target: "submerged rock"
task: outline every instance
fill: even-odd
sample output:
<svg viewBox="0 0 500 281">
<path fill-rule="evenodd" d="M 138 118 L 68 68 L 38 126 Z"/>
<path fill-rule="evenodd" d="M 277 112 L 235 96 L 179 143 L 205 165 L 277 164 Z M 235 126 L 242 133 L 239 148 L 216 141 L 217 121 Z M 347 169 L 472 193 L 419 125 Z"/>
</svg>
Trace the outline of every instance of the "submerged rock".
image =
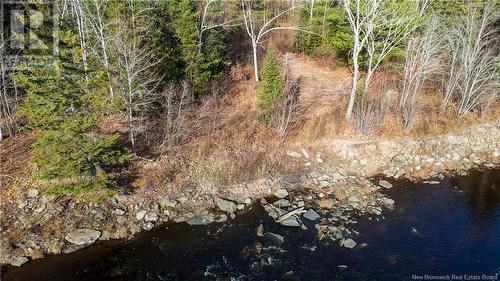
<svg viewBox="0 0 500 281">
<path fill-rule="evenodd" d="M 274 245 L 278 247 L 280 247 L 284 242 L 284 237 L 278 234 L 273 233 L 269 232 L 266 232 L 264 236 L 268 240 Z"/>
<path fill-rule="evenodd" d="M 343 245 L 344 247 L 352 249 L 353 248 L 356 246 L 356 242 L 352 239 L 350 238 L 348 238 L 344 240 Z"/>
<path fill-rule="evenodd" d="M 67 241 L 76 245 L 86 245 L 94 243 L 101 235 L 101 232 L 96 230 L 88 229 L 78 229 L 74 231 L 69 233 L 64 237 Z"/>
<path fill-rule="evenodd" d="M 186 220 L 186 224 L 187 223 L 190 225 L 206 225 L 211 223 L 214 219 L 211 215 L 207 214 L 208 215 L 201 214 L 203 215 L 198 215 L 190 218 Z M 227 220 L 227 215 L 226 218 Z"/>
<path fill-rule="evenodd" d="M 295 276 L 294 271 L 289 271 L 282 274 L 281 279 L 284 280 L 299 280 L 301 279 L 297 276 Z"/>
<path fill-rule="evenodd" d="M 312 209 L 309 209 L 308 211 L 303 214 L 303 217 L 309 220 L 314 221 L 318 219 L 319 217 L 320 219 L 320 215 Z"/>
<path fill-rule="evenodd" d="M 215 200 L 218 207 L 220 210 L 228 213 L 232 213 L 236 212 L 237 208 L 237 207 L 236 203 L 233 202 L 225 199 L 219 198 Z"/>
<path fill-rule="evenodd" d="M 423 235 L 414 227 L 412 227 L 410 231 L 414 236 L 419 237 L 423 237 Z"/>
<path fill-rule="evenodd" d="M 260 237 L 263 237 L 264 235 L 264 225 L 263 227 L 262 222 L 256 229 L 256 235 Z"/>
</svg>

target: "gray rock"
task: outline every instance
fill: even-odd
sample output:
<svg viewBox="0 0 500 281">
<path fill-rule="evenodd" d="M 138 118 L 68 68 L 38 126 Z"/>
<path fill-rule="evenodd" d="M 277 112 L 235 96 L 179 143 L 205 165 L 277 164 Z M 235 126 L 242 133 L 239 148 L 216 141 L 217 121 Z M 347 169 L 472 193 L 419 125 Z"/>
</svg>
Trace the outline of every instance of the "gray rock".
<svg viewBox="0 0 500 281">
<path fill-rule="evenodd" d="M 252 203 L 252 199 L 249 197 L 248 197 L 244 199 L 244 204 L 249 205 Z"/>
<path fill-rule="evenodd" d="M 319 186 L 322 188 L 328 187 L 330 184 L 328 181 L 323 180 L 319 182 Z"/>
<path fill-rule="evenodd" d="M 212 222 L 213 222 L 214 218 L 209 214 L 202 214 L 190 218 L 186 220 L 186 224 L 187 223 L 190 225 L 206 225 Z M 227 215 L 226 218 L 227 220 Z"/>
<path fill-rule="evenodd" d="M 281 208 L 285 208 L 290 206 L 292 205 L 289 200 L 284 199 L 280 199 L 273 203 L 273 205 Z"/>
<path fill-rule="evenodd" d="M 276 196 L 281 199 L 282 199 L 288 196 L 288 191 L 286 189 L 280 188 L 282 189 L 278 189 L 275 194 L 275 196 Z"/>
<path fill-rule="evenodd" d="M 39 192 L 37 189 L 29 189 L 27 195 L 30 198 L 34 198 L 38 196 Z"/>
<path fill-rule="evenodd" d="M 153 224 L 152 222 L 147 222 L 143 224 L 142 225 L 141 227 L 145 230 L 148 231 L 152 229 L 154 225 Z"/>
<path fill-rule="evenodd" d="M 352 249 L 353 248 L 356 246 L 356 242 L 352 239 L 350 238 L 348 238 L 344 240 L 343 245 L 344 247 Z"/>
<path fill-rule="evenodd" d="M 245 208 L 245 204 L 241 203 L 242 204 L 237 204 L 237 210 L 243 210 Z"/>
<path fill-rule="evenodd" d="M 222 214 L 218 217 L 220 218 L 216 221 L 220 223 L 223 222 L 227 221 L 228 218 L 226 214 Z"/>
<path fill-rule="evenodd" d="M 121 209 L 115 209 L 115 211 L 114 211 L 116 215 L 121 216 L 123 216 L 125 213 L 125 211 Z"/>
<path fill-rule="evenodd" d="M 268 240 L 274 245 L 278 247 L 280 247 L 284 242 L 284 237 L 278 234 L 273 233 L 269 232 L 266 232 L 264 235 L 267 240 Z"/>
<path fill-rule="evenodd" d="M 118 204 L 118 198 L 117 200 L 116 196 L 113 196 L 110 200 L 111 205 L 114 207 L 116 207 Z"/>
<path fill-rule="evenodd" d="M 393 185 L 387 181 L 386 180 L 382 180 L 382 178 L 378 183 L 378 185 L 387 189 L 389 189 L 393 187 Z"/>
<path fill-rule="evenodd" d="M 176 206 L 177 204 L 177 202 L 165 198 L 160 200 L 159 199 L 158 204 L 159 204 L 161 208 L 172 208 Z"/>
<path fill-rule="evenodd" d="M 139 211 L 136 215 L 136 219 L 138 220 L 142 220 L 145 216 L 147 212 L 148 211 L 143 210 Z"/>
<path fill-rule="evenodd" d="M 256 228 L 256 235 L 260 237 L 263 237 L 264 235 L 264 227 L 262 223 Z"/>
<path fill-rule="evenodd" d="M 185 203 L 186 202 L 190 199 L 189 198 L 188 196 L 182 196 L 178 198 L 177 201 L 178 202 L 181 204 Z"/>
<path fill-rule="evenodd" d="M 147 222 L 154 222 L 158 221 L 158 215 L 155 213 L 148 213 L 144 216 L 144 220 Z"/>
<path fill-rule="evenodd" d="M 393 205 L 395 202 L 393 199 L 389 198 L 384 198 L 382 199 L 384 204 L 387 206 Z"/>
<path fill-rule="evenodd" d="M 287 151 L 287 155 L 294 158 L 300 158 L 304 156 L 300 153 L 293 151 Z"/>
<path fill-rule="evenodd" d="M 19 203 L 17 207 L 20 209 L 24 209 L 28 204 L 28 202 L 26 201 L 23 201 L 19 202 Z"/>
<path fill-rule="evenodd" d="M 320 219 L 320 215 L 312 209 L 309 209 L 307 212 L 303 213 L 303 217 L 309 220 L 314 221 L 318 219 L 319 217 Z"/>
<path fill-rule="evenodd" d="M 67 241 L 76 245 L 86 245 L 94 243 L 101 235 L 101 232 L 96 230 L 88 229 L 78 229 L 74 231 L 69 233 L 64 237 Z"/>
<path fill-rule="evenodd" d="M 14 266 L 18 267 L 29 261 L 30 260 L 26 257 L 18 257 L 16 258 L 11 261 L 10 262 L 11 265 Z"/>
<path fill-rule="evenodd" d="M 273 208 L 269 205 L 265 205 L 267 206 L 264 206 L 265 211 L 267 212 L 269 216 L 275 219 L 276 219 L 280 216 L 280 212 L 279 214 L 275 209 L 277 208 Z"/>
<path fill-rule="evenodd" d="M 237 210 L 237 206 L 234 202 L 224 199 L 220 198 L 216 198 L 216 203 L 219 209 L 222 211 L 229 213 L 233 213 Z"/>
<path fill-rule="evenodd" d="M 280 224 L 284 226 L 293 227 L 300 227 L 301 225 L 297 218 L 293 217 L 289 217 L 281 221 Z"/>
<path fill-rule="evenodd" d="M 296 275 L 295 277 L 294 271 L 289 271 L 282 274 L 281 279 L 284 280 L 296 280 Z"/>
</svg>

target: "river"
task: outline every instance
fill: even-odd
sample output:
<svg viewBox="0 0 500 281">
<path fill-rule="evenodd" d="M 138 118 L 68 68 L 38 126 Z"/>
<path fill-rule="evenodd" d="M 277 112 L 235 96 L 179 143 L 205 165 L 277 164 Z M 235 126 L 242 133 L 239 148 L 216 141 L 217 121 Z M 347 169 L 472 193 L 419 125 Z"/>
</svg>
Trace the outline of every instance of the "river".
<svg viewBox="0 0 500 281">
<path fill-rule="evenodd" d="M 223 224 L 214 224 L 207 226 L 192 226 L 185 224 L 167 224 L 140 234 L 130 241 L 101 241 L 80 251 L 31 261 L 20 267 L 3 266 L 1 280 L 7 281 L 22 280 L 93 280 L 339 280 L 439 280 L 434 278 L 448 278 L 452 280 L 500 280 L 500 170 L 480 171 L 472 171 L 466 176 L 447 177 L 438 184 L 417 184 L 404 181 L 393 182 L 396 186 L 383 192 L 396 201 L 394 210 L 384 210 L 383 215 L 357 217 L 358 223 L 352 228 L 360 233 L 352 238 L 358 243 L 355 248 L 349 249 L 330 239 L 317 240 L 317 231 L 312 221 L 303 220 L 308 229 L 283 227 L 275 223 L 257 203 L 249 212 Z M 279 247 L 275 240 L 257 236 L 255 229 L 262 223 L 265 231 L 281 235 L 285 240 Z"/>
</svg>

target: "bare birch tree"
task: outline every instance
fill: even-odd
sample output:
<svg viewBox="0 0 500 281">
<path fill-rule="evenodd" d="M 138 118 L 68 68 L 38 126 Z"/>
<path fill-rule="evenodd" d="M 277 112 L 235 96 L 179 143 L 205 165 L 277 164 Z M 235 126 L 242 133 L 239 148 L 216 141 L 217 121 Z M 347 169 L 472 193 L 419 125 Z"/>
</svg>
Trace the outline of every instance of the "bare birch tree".
<svg viewBox="0 0 500 281">
<path fill-rule="evenodd" d="M 235 20 L 233 19 L 228 19 L 224 18 L 216 20 L 213 20 L 210 14 L 210 7 L 220 2 L 220 0 L 206 0 L 203 5 L 203 9 L 198 34 L 198 52 L 201 53 L 203 38 L 204 33 L 212 29 L 219 28 L 223 28 L 227 27 L 234 26 Z"/>
<path fill-rule="evenodd" d="M 251 40 L 255 81 L 259 83 L 259 79 L 258 58 L 258 48 L 267 34 L 273 31 L 278 30 L 303 30 L 297 26 L 275 26 L 276 21 L 294 9 L 300 7 L 299 5 L 289 8 L 277 14 L 269 19 L 264 18 L 260 19 L 256 16 L 256 12 L 254 10 L 254 0 L 241 0 L 241 6 L 245 28 L 247 33 Z"/>
<path fill-rule="evenodd" d="M 353 69 L 351 84 L 351 89 L 348 106 L 345 117 L 349 120 L 352 114 L 355 99 L 357 90 L 357 85 L 359 77 L 359 55 L 365 45 L 368 38 L 373 30 L 368 24 L 369 22 L 373 22 L 373 18 L 381 5 L 381 0 L 343 0 L 343 4 L 351 29 L 353 40 L 353 46 L 351 54 Z"/>
<path fill-rule="evenodd" d="M 156 57 L 154 50 L 143 44 L 143 40 L 151 29 L 145 18 L 148 8 L 134 6 L 142 4 L 133 0 L 127 0 L 129 14 L 129 18 L 123 19 L 117 24 L 128 28 L 122 28 L 115 37 L 113 43 L 114 52 L 117 54 L 117 66 L 123 94 L 123 98 L 126 110 L 127 124 L 127 129 L 133 150 L 136 152 L 136 137 L 137 129 L 134 122 L 134 117 L 136 113 L 141 111 L 148 107 L 156 99 L 155 92 L 161 80 L 161 76 L 153 70 L 153 67 L 160 63 L 161 59 Z"/>
<path fill-rule="evenodd" d="M 500 78 L 500 60 L 498 56 L 498 50 L 494 47 L 498 45 L 498 39 L 495 35 L 494 23 L 496 19 L 492 11 L 489 6 L 485 6 L 482 11 L 470 6 L 467 11 L 467 15 L 463 18 L 461 22 L 453 26 L 448 38 L 449 46 L 449 59 L 451 60 L 448 74 L 448 78 L 441 108 L 443 113 L 452 96 L 456 94 L 459 100 L 457 112 L 457 116 L 463 116 L 467 113 L 485 104 L 490 104 L 492 99 L 495 100 L 499 98 Z"/>
<path fill-rule="evenodd" d="M 405 2 L 399 7 L 387 1 L 379 7 L 367 21 L 366 28 L 367 39 L 365 48 L 367 53 L 367 68 L 363 91 L 366 95 L 368 91 L 374 75 L 380 65 L 397 47 L 403 43 L 415 29 L 418 25 L 416 21 L 418 13 L 418 6 L 411 2 Z"/>
<path fill-rule="evenodd" d="M 86 73 L 88 69 L 88 64 L 87 59 L 88 61 L 87 39 L 88 33 L 85 22 L 86 21 L 83 6 L 82 0 L 68 0 L 68 4 L 70 8 L 71 15 L 75 19 L 78 31 L 80 43 L 80 46 L 82 50 L 82 58 L 83 66 Z M 88 80 L 88 76 L 85 72 L 85 79 Z"/>
<path fill-rule="evenodd" d="M 425 81 L 439 66 L 439 55 L 441 51 L 441 45 L 440 35 L 437 30 L 439 23 L 435 17 L 427 25 L 424 31 L 416 33 L 409 39 L 407 44 L 403 78 L 403 85 L 400 96 L 399 105 L 401 109 L 404 129 L 410 130 L 416 115 L 416 97 L 422 85 Z"/>
<path fill-rule="evenodd" d="M 86 24 L 89 28 L 89 35 L 94 41 L 93 52 L 95 56 L 101 63 L 105 70 L 109 85 L 109 90 L 110 98 L 114 99 L 114 90 L 113 88 L 111 68 L 109 54 L 110 50 L 109 41 L 111 40 L 108 31 L 109 26 L 114 23 L 105 18 L 104 9 L 110 4 L 109 0 L 91 0 L 85 1 L 84 9 Z"/>
</svg>

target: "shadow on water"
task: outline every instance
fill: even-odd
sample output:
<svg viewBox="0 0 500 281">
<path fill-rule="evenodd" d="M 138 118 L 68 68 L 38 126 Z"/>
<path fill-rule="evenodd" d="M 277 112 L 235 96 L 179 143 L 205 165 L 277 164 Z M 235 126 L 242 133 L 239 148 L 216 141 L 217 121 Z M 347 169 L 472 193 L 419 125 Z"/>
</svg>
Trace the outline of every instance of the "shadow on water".
<svg viewBox="0 0 500 281">
<path fill-rule="evenodd" d="M 149 232 L 142 233 L 132 240 L 101 242 L 75 253 L 54 256 L 32 261 L 19 268 L 7 266 L 3 268 L 2 280 L 208 280 L 280 280 L 285 272 L 293 271 L 288 280 L 415 280 L 415 276 L 453 274 L 495 275 L 500 269 L 500 174 L 498 170 L 472 171 L 469 175 L 444 179 L 439 185 L 417 184 L 406 182 L 394 182 L 395 186 L 386 193 L 396 201 L 394 211 L 386 210 L 381 216 L 358 218 L 358 224 L 352 227 L 361 234 L 353 238 L 359 243 L 367 243 L 367 247 L 351 249 L 340 247 L 338 242 L 328 239 L 317 241 L 314 223 L 305 221 L 308 230 L 281 227 L 273 222 L 261 207 L 256 205 L 247 213 L 228 223 L 207 226 L 193 227 L 186 224 L 170 224 L 161 226 Z M 280 234 L 286 239 L 279 249 L 271 241 L 256 236 L 255 229 L 261 222 L 267 231 Z"/>
</svg>

